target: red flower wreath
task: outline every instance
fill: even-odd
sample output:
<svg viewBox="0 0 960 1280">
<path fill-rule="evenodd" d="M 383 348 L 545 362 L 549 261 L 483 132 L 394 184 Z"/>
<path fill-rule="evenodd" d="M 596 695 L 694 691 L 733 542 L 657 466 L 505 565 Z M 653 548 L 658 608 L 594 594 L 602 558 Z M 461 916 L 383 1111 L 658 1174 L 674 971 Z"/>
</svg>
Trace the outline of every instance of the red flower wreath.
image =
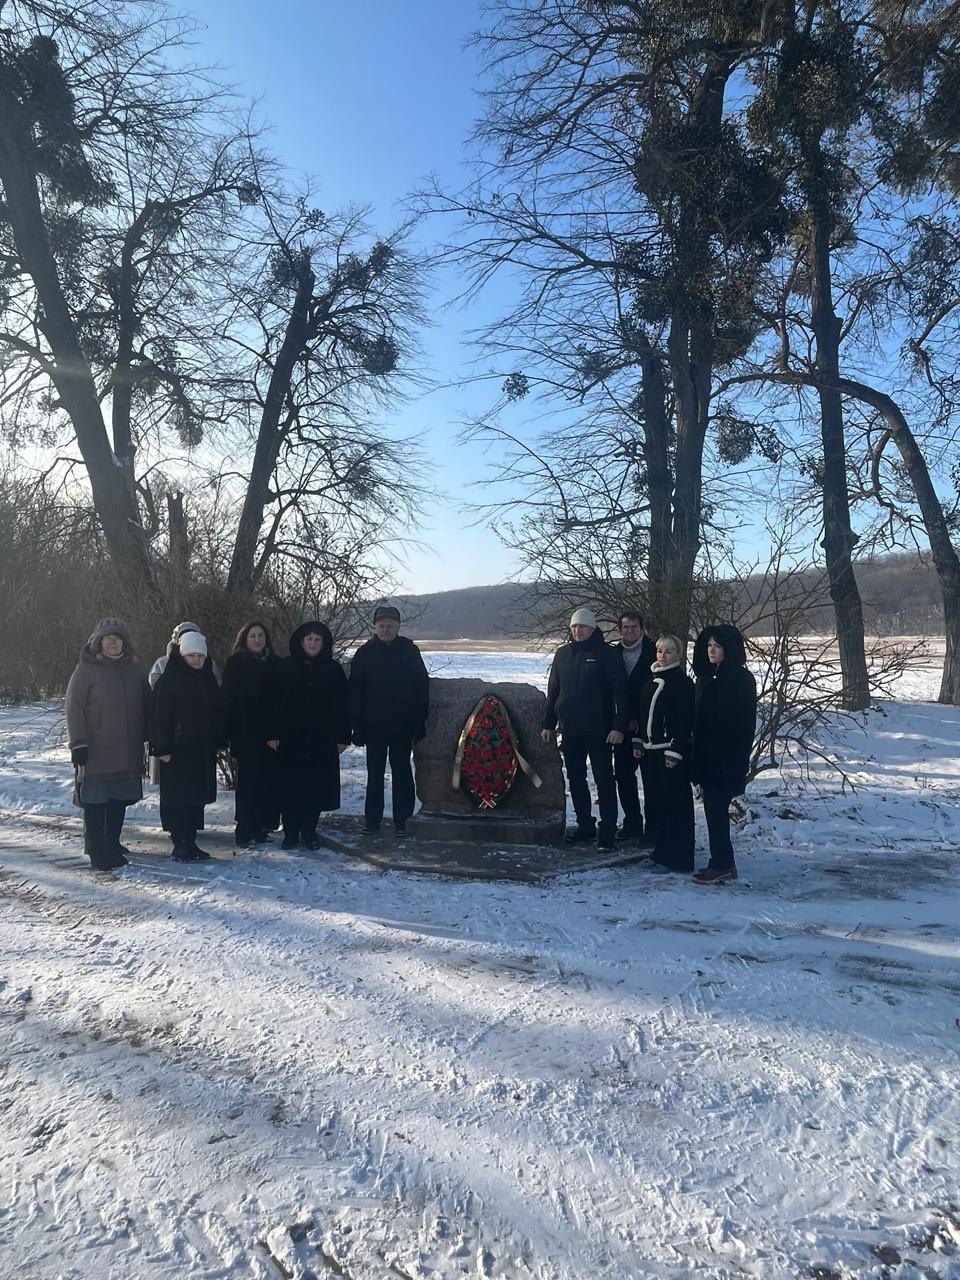
<svg viewBox="0 0 960 1280">
<path fill-rule="evenodd" d="M 472 718 L 472 723 L 462 739 L 461 746 L 460 781 L 467 791 L 478 803 L 481 809 L 493 808 L 512 787 L 518 771 L 518 761 L 505 708 L 495 697 L 489 696 L 482 701 Z"/>
</svg>

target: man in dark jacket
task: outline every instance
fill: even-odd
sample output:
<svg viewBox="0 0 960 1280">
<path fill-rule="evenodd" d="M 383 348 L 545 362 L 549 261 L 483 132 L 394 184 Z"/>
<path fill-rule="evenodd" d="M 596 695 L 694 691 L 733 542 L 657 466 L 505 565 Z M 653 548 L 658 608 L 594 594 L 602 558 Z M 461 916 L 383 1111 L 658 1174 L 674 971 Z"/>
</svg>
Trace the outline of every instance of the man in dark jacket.
<svg viewBox="0 0 960 1280">
<path fill-rule="evenodd" d="M 396 835 L 403 836 L 415 805 L 415 791 L 411 760 L 413 743 L 425 737 L 429 701 L 427 672 L 419 649 L 411 640 L 398 634 L 401 620 L 399 611 L 393 606 L 379 606 L 374 613 L 374 636 L 358 649 L 351 663 L 349 683 L 353 743 L 366 747 L 367 783 L 365 802 L 365 834 L 378 832 L 384 811 L 384 776 L 388 756 L 392 775 L 392 811 Z"/>
<path fill-rule="evenodd" d="M 562 738 L 561 748 L 578 825 L 564 837 L 568 843 L 592 841 L 595 835 L 600 848 L 613 848 L 618 813 L 611 747 L 623 742 L 628 720 L 626 672 L 621 656 L 605 642 L 592 610 L 580 607 L 571 616 L 569 639 L 555 654 L 550 673 L 542 733 L 545 742 L 552 741 L 558 722 Z M 588 756 L 597 788 L 600 817 L 599 832 L 593 819 L 591 797 L 586 778 L 586 764 Z"/>
<path fill-rule="evenodd" d="M 644 818 L 640 802 L 637 778 L 639 762 L 635 756 L 629 736 L 639 728 L 638 710 L 642 689 L 652 677 L 651 665 L 656 661 L 656 646 L 645 633 L 643 616 L 638 612 L 625 610 L 619 616 L 620 642 L 612 647 L 622 658 L 627 679 L 628 739 L 613 747 L 614 769 L 618 796 L 624 817 L 622 826 L 616 837 L 622 840 L 641 840 L 644 836 Z"/>
</svg>

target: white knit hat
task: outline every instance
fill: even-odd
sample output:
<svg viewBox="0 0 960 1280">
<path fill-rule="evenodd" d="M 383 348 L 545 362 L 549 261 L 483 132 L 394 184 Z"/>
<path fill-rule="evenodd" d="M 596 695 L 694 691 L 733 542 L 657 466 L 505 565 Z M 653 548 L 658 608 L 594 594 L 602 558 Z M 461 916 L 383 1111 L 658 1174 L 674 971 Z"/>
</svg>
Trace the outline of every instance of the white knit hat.
<svg viewBox="0 0 960 1280">
<path fill-rule="evenodd" d="M 180 652 L 182 656 L 190 654 L 199 654 L 205 657 L 208 651 L 205 637 L 198 632 L 190 631 L 182 634 L 179 643 Z"/>
<path fill-rule="evenodd" d="M 570 626 L 579 625 L 583 625 L 596 628 L 597 624 L 597 619 L 595 613 L 587 607 L 580 607 L 574 611 L 570 619 Z"/>
</svg>

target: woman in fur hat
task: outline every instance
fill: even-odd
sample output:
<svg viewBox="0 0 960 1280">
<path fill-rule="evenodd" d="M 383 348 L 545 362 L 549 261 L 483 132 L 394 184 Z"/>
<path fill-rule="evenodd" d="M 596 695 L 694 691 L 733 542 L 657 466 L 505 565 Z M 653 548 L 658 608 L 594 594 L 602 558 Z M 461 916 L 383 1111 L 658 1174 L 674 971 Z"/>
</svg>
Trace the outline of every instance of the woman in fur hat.
<svg viewBox="0 0 960 1280">
<path fill-rule="evenodd" d="M 738 878 L 730 832 L 729 805 L 734 796 L 744 794 L 756 729 L 757 695 L 755 678 L 747 668 L 744 637 L 736 627 L 720 624 L 703 629 L 695 642 L 693 662 L 696 679 L 692 769 L 692 779 L 700 788 L 709 837 L 710 857 L 708 865 L 695 873 L 694 880 L 702 884 L 720 883 Z"/>
<path fill-rule="evenodd" d="M 127 623 L 115 617 L 100 620 L 80 653 L 80 660 L 68 683 L 65 706 L 71 760 L 77 772 L 78 792 L 84 815 L 84 845 L 92 866 L 98 870 L 110 870 L 126 864 L 128 850 L 119 842 L 127 805 L 141 800 L 144 745 L 149 729 L 149 686 L 137 659 Z"/>
<path fill-rule="evenodd" d="M 216 755 L 226 738 L 222 699 L 204 636 L 196 631 L 184 632 L 169 653 L 165 668 L 154 688 L 154 727 L 152 753 L 159 762 L 160 810 L 161 824 L 171 837 L 174 860 L 188 862 L 207 860 L 211 856 L 197 846 L 196 835 L 204 827 L 204 806 L 216 799 Z"/>
<path fill-rule="evenodd" d="M 340 775 L 339 756 L 350 742 L 350 712 L 347 679 L 342 666 L 334 659 L 332 634 L 322 622 L 313 621 L 302 624 L 289 639 L 289 656 L 283 660 L 285 683 L 280 752 L 282 795 L 283 848 L 318 849 L 320 843 L 316 828 L 320 813 L 340 808 Z"/>
</svg>

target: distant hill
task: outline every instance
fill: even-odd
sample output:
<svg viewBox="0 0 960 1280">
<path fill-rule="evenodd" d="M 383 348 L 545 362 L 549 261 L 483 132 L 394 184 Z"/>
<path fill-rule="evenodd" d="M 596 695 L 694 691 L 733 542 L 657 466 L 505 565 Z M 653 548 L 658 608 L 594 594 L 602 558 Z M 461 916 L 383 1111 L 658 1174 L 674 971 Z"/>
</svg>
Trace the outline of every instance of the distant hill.
<svg viewBox="0 0 960 1280">
<path fill-rule="evenodd" d="M 458 639 L 513 641 L 534 635 L 536 628 L 535 620 L 529 616 L 529 604 L 537 595 L 531 584 L 506 583 L 451 590 L 439 593 L 398 597 L 404 615 L 403 632 L 413 638 L 448 641 Z"/>
<path fill-rule="evenodd" d="M 400 597 L 404 615 L 403 632 L 416 639 L 448 642 L 460 639 L 508 643 L 542 637 L 543 629 L 537 622 L 537 611 L 547 612 L 550 602 L 533 583 L 503 583 L 425 594 Z M 911 554 L 899 554 L 859 562 L 855 567 L 864 603 L 865 623 L 871 635 L 934 634 L 942 632 L 942 606 L 936 575 L 928 561 Z M 817 606 L 807 612 L 804 628 L 815 633 L 833 631 L 832 609 L 827 592 L 822 590 Z M 751 629 L 761 635 L 768 629 L 762 625 Z M 756 586 L 756 579 L 744 584 L 747 591 Z"/>
</svg>

